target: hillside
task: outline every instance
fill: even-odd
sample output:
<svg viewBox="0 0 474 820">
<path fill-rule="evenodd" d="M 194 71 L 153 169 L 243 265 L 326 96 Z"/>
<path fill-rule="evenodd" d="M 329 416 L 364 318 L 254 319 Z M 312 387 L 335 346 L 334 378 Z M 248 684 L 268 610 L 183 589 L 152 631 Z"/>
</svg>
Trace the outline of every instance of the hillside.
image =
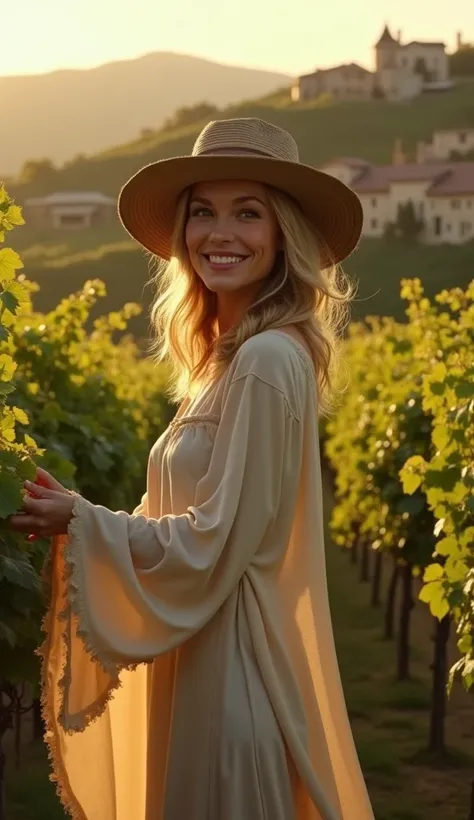
<svg viewBox="0 0 474 820">
<path fill-rule="evenodd" d="M 337 155 L 359 156 L 377 162 L 389 162 L 396 137 L 401 137 L 405 150 L 413 152 L 418 140 L 429 140 L 434 128 L 463 127 L 474 126 L 474 80 L 461 83 L 450 92 L 426 95 L 407 103 L 389 103 L 382 101 L 291 104 L 288 90 L 222 110 L 222 116 L 259 116 L 289 130 L 299 142 L 302 161 L 316 165 Z M 62 169 L 29 185 L 15 187 L 14 191 L 20 203 L 25 196 L 45 193 L 55 190 L 98 190 L 115 195 L 124 181 L 142 165 L 160 158 L 187 153 L 204 123 L 200 122 L 179 131 L 157 131 L 142 139 L 136 139 L 81 161 L 72 162 Z"/>
<path fill-rule="evenodd" d="M 41 311 L 51 310 L 59 299 L 80 288 L 87 279 L 100 278 L 106 283 L 107 297 L 98 304 L 93 315 L 119 309 L 126 301 L 141 302 L 145 311 L 131 322 L 130 330 L 138 338 L 144 339 L 148 333 L 147 313 L 154 289 L 149 285 L 150 275 L 148 258 L 117 224 L 106 229 L 96 229 L 89 232 L 62 232 L 58 235 L 46 237 L 39 232 L 28 232 L 26 228 L 19 229 L 14 245 L 22 254 L 26 275 L 40 285 L 40 290 L 33 296 L 35 307 Z M 465 287 L 472 278 L 473 243 L 457 246 L 428 246 L 395 241 L 366 239 L 344 265 L 345 270 L 358 285 L 358 293 L 352 309 L 353 319 L 359 319 L 369 315 L 390 315 L 403 320 L 404 306 L 399 296 L 400 279 L 404 277 L 419 277 L 425 286 L 427 295 L 431 296 L 443 288 L 457 286 Z"/>
<path fill-rule="evenodd" d="M 146 55 L 141 58 L 110 63 L 88 70 L 63 70 L 40 75 L 0 77 L 0 95 L 3 116 L 13 127 L 2 132 L 2 151 L 0 173 L 9 176 L 17 173 L 25 160 L 47 157 L 57 164 L 79 154 L 88 154 L 131 140 L 145 127 L 158 128 L 177 108 L 204 100 L 219 106 L 268 93 L 291 82 L 286 75 L 219 64 L 191 56 L 161 52 Z"/>
</svg>

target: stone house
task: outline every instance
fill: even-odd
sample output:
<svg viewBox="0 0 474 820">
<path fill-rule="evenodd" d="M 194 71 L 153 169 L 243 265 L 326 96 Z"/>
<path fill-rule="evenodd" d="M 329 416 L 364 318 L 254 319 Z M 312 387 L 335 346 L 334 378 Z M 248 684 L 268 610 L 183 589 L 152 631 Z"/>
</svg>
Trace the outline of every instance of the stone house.
<svg viewBox="0 0 474 820">
<path fill-rule="evenodd" d="M 116 217 L 116 200 L 99 192 L 62 192 L 54 193 L 41 197 L 33 197 L 26 200 L 23 207 L 24 216 L 27 224 L 37 228 L 54 229 L 84 229 L 99 225 L 111 223 Z"/>
<path fill-rule="evenodd" d="M 373 76 L 371 72 L 356 63 L 349 64 L 323 70 L 319 70 L 310 74 L 299 77 L 297 84 L 293 85 L 291 92 L 292 100 L 299 101 L 316 98 L 323 94 L 331 94 L 335 99 L 358 100 L 371 98 L 373 89 Z"/>
</svg>

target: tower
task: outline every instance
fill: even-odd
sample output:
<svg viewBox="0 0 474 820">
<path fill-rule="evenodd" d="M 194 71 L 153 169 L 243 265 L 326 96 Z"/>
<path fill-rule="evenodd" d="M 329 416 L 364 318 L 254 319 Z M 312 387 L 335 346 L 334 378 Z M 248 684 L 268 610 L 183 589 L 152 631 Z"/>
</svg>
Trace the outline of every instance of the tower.
<svg viewBox="0 0 474 820">
<path fill-rule="evenodd" d="M 388 69 L 394 69 L 396 66 L 396 55 L 399 47 L 399 43 L 392 35 L 389 30 L 388 25 L 385 26 L 381 36 L 375 46 L 375 57 L 376 73 L 378 74 L 382 71 Z"/>
</svg>

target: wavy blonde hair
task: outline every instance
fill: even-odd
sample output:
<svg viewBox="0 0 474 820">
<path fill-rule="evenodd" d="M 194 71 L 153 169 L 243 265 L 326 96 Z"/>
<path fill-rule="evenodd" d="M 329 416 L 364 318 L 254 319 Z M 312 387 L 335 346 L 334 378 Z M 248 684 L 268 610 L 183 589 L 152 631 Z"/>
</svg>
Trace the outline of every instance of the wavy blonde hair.
<svg viewBox="0 0 474 820">
<path fill-rule="evenodd" d="M 265 330 L 294 325 L 308 346 L 315 366 L 321 412 L 328 414 L 334 395 L 334 374 L 340 358 L 340 344 L 349 316 L 348 308 L 354 290 L 340 267 L 334 265 L 321 269 L 320 260 L 323 243 L 297 205 L 288 195 L 267 186 L 268 198 L 277 220 L 283 239 L 283 251 L 278 252 L 274 269 L 264 282 L 257 299 L 237 324 L 219 337 L 217 330 L 217 304 L 215 294 L 207 289 L 192 267 L 185 241 L 185 229 L 189 210 L 190 188 L 182 194 L 178 206 L 173 239 L 173 256 L 168 263 L 157 260 L 158 267 L 153 278 L 157 292 L 150 314 L 152 330 L 151 352 L 158 361 L 167 360 L 171 368 L 170 397 L 178 403 L 222 374 L 242 344 L 251 337 Z M 329 250 L 324 248 L 326 259 Z"/>
</svg>

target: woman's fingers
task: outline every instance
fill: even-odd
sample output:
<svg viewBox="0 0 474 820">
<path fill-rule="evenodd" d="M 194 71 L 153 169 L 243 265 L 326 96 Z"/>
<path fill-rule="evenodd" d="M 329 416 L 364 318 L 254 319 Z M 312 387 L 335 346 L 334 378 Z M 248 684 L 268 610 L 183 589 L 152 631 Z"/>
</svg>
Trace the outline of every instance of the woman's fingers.
<svg viewBox="0 0 474 820">
<path fill-rule="evenodd" d="M 29 495 L 25 495 L 23 499 L 23 509 L 29 514 L 38 516 L 43 515 L 47 510 L 47 500 L 44 498 L 36 497 Z"/>
<path fill-rule="evenodd" d="M 58 492 L 67 493 L 67 489 L 59 482 L 48 472 L 41 467 L 37 467 L 36 481 L 35 483 L 50 489 Z"/>
<path fill-rule="evenodd" d="M 26 514 L 19 514 L 11 516 L 8 520 L 9 528 L 14 531 L 20 533 L 24 533 L 29 535 L 38 533 L 41 524 L 36 515 Z"/>
</svg>

